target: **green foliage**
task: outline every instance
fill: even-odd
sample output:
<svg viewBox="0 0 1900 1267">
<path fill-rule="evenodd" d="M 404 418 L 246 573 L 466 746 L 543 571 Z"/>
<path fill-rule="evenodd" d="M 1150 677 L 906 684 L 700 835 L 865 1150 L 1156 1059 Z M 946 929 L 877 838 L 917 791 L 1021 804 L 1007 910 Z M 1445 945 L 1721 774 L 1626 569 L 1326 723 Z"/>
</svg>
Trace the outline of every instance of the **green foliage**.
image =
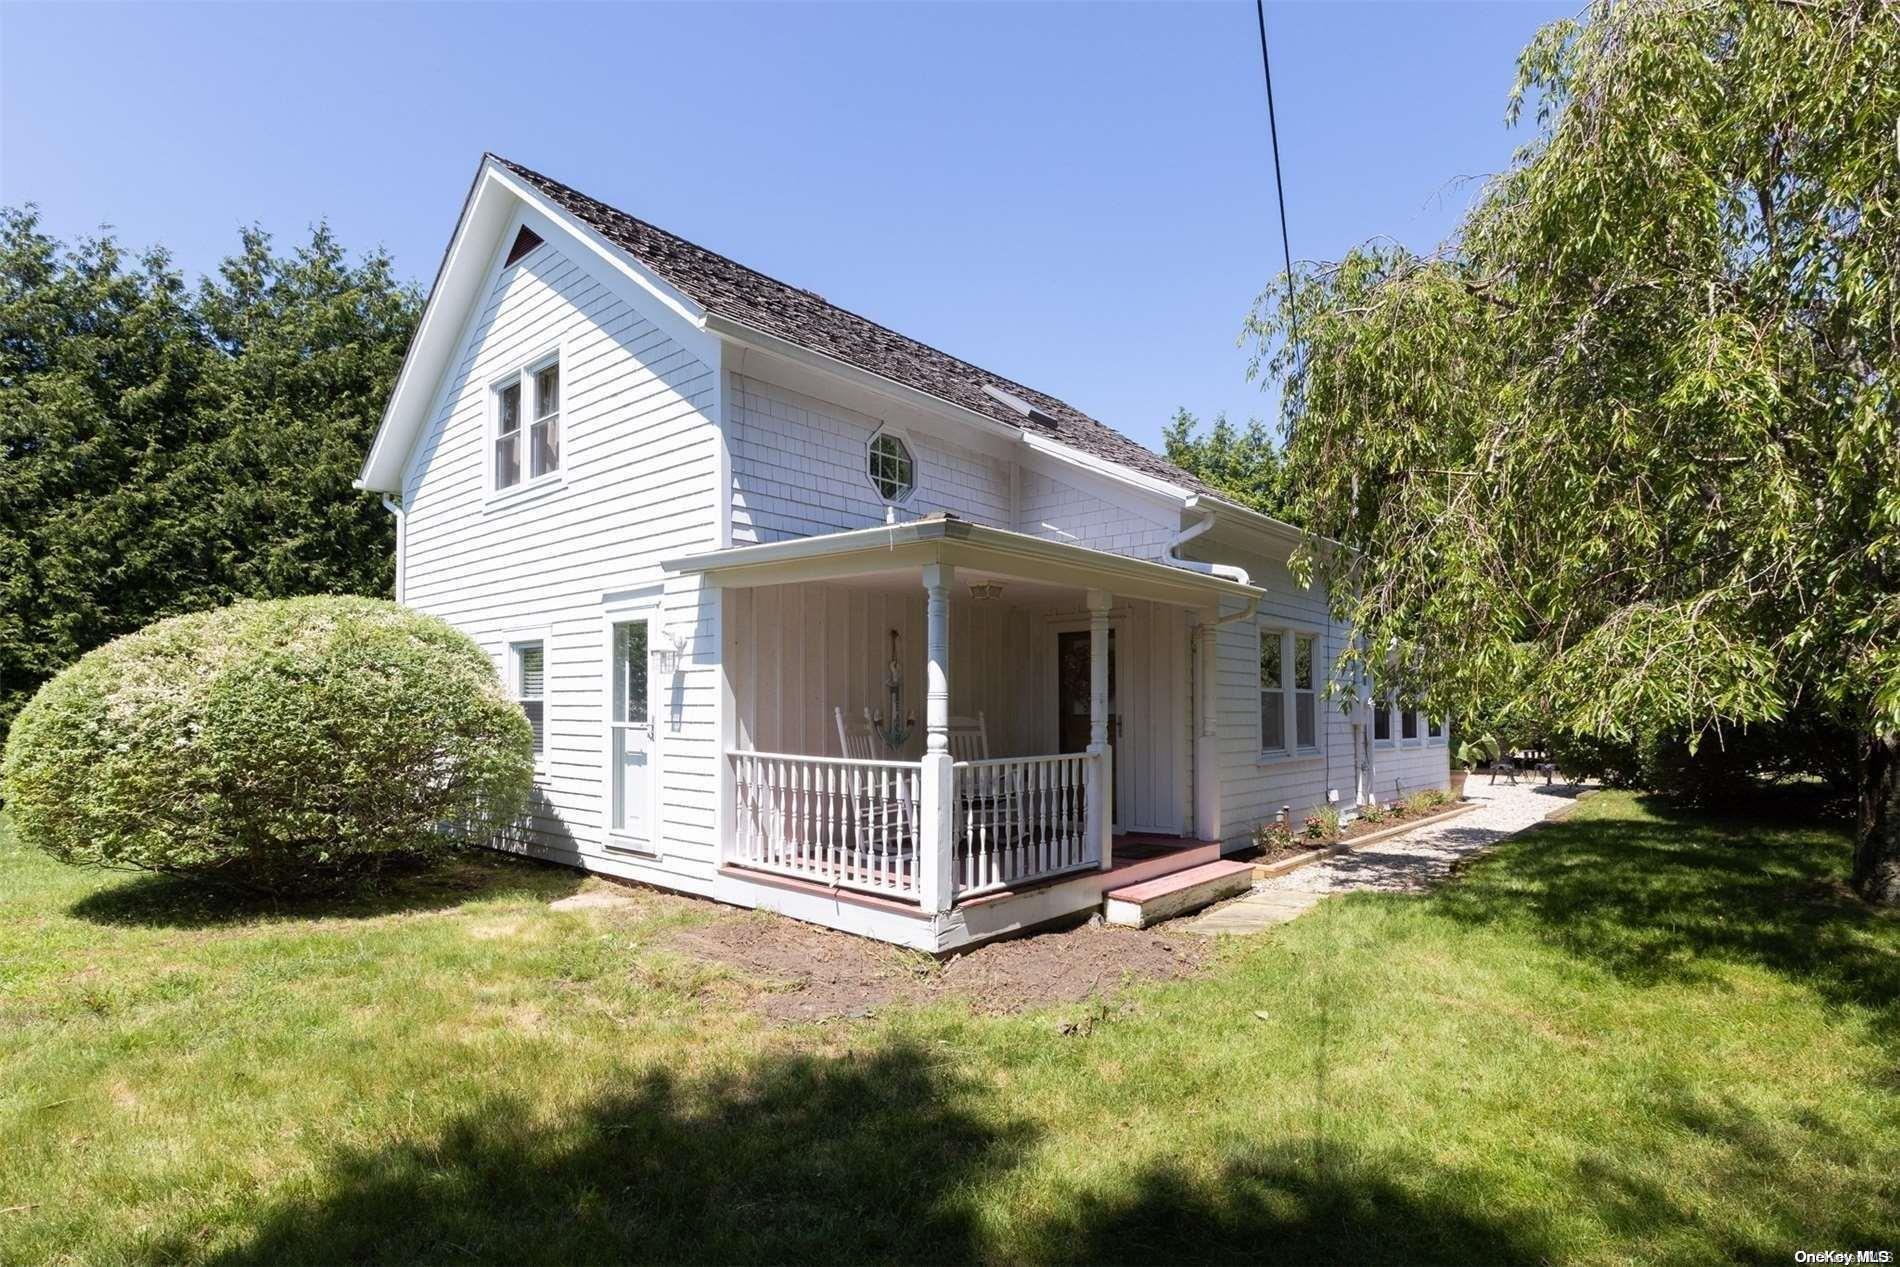
<svg viewBox="0 0 1900 1267">
<path fill-rule="evenodd" d="M 1289 850 L 1292 844 L 1292 834 L 1288 825 L 1276 817 L 1262 822 L 1256 828 L 1253 834 L 1253 845 L 1271 855 Z"/>
<path fill-rule="evenodd" d="M 1185 409 L 1177 409 L 1174 419 L 1163 430 L 1164 451 L 1169 460 L 1232 499 L 1263 514 L 1284 519 L 1291 513 L 1286 480 L 1285 460 L 1280 447 L 1260 419 L 1250 419 L 1245 430 L 1237 431 L 1223 414 L 1217 414 L 1207 434 L 1200 434 L 1199 420 Z"/>
<path fill-rule="evenodd" d="M 1468 770 L 1478 765 L 1496 761 L 1502 756 L 1502 746 L 1494 734 L 1488 733 L 1460 743 L 1456 755 L 1457 762 Z"/>
<path fill-rule="evenodd" d="M 440 620 L 378 600 L 348 596 L 253 601 L 165 620 L 89 653 L 46 684 L 18 717 L 6 746 L 0 781 L 19 838 L 68 863 L 184 874 L 277 893 L 323 887 L 373 872 L 390 859 L 432 857 L 515 817 L 532 784 L 532 734 L 519 709 L 503 693 L 493 665 L 472 641 Z"/>
<path fill-rule="evenodd" d="M 350 488 L 418 314 L 418 296 L 393 278 L 389 258 L 377 252 L 352 265 L 326 227 L 288 256 L 273 255 L 263 232 L 245 231 L 239 252 L 192 292 L 160 249 L 131 260 L 109 236 L 68 247 L 40 231 L 34 210 L 0 210 L 0 735 L 39 684 L 87 650 L 162 616 L 250 598 L 331 592 L 388 593 L 393 568 L 390 519 L 375 500 Z"/>
<path fill-rule="evenodd" d="M 1314 808 L 1306 817 L 1304 821 L 1305 834 L 1310 839 L 1318 841 L 1329 841 L 1338 838 L 1341 826 L 1341 814 L 1337 807 L 1330 805 L 1323 805 Z"/>
<path fill-rule="evenodd" d="M 1545 29 L 1521 57 L 1515 101 L 1536 103 L 1537 133 L 1473 206 L 1453 244 L 1433 258 L 1378 244 L 1298 273 L 1290 303 L 1278 281 L 1265 289 L 1250 322 L 1257 367 L 1284 375 L 1295 521 L 1349 549 L 1308 550 L 1303 563 L 1326 576 L 1385 676 L 1449 713 L 1489 711 L 1502 733 L 1680 737 L 1697 749 L 1714 729 L 1773 721 L 1810 701 L 1866 735 L 1900 729 L 1900 407 L 1892 380 L 1900 352 L 1900 232 L 1894 121 L 1900 114 L 1900 22 L 1877 0 L 1787 4 L 1629 0 Z M 1298 317 L 1299 345 L 1279 341 Z"/>
</svg>

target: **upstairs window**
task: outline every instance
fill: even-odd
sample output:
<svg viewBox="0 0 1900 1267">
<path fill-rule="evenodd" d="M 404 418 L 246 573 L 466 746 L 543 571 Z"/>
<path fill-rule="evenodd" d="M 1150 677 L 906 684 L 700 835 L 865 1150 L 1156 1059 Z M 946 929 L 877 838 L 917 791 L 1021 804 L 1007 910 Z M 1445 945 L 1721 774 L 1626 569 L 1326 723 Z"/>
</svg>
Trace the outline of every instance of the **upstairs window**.
<svg viewBox="0 0 1900 1267">
<path fill-rule="evenodd" d="M 511 644 L 513 684 L 516 698 L 530 724 L 533 734 L 533 751 L 539 757 L 545 750 L 545 652 L 543 643 L 536 641 Z"/>
<path fill-rule="evenodd" d="M 915 463 L 909 448 L 901 438 L 889 432 L 881 432 L 872 438 L 868 446 L 868 475 L 873 486 L 884 501 L 894 503 L 905 501 L 915 488 Z"/>
<path fill-rule="evenodd" d="M 536 365 L 498 383 L 495 388 L 494 485 L 496 492 L 558 472 L 561 464 L 561 436 L 560 419 L 561 389 L 559 361 L 553 360 Z"/>
</svg>

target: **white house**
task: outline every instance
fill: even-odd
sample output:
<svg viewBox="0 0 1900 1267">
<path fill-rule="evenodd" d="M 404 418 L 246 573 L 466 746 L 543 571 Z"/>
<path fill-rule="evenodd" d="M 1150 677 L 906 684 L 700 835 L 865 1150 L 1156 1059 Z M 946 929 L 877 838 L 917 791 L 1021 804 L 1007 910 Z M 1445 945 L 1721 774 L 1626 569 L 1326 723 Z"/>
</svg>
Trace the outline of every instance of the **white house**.
<svg viewBox="0 0 1900 1267">
<path fill-rule="evenodd" d="M 1438 727 L 1420 715 L 1325 698 L 1326 676 L 1350 635 L 1286 569 L 1296 530 L 1227 501 L 1183 471 L 1057 399 L 980 369 L 617 211 L 492 154 L 483 158 L 360 478 L 397 516 L 397 598 L 458 625 L 491 651 L 537 730 L 537 797 L 518 844 L 540 857 L 939 952 L 1098 905 L 1104 891 L 1196 867 L 1242 847 L 1265 817 L 1445 785 L 1449 759 Z"/>
</svg>

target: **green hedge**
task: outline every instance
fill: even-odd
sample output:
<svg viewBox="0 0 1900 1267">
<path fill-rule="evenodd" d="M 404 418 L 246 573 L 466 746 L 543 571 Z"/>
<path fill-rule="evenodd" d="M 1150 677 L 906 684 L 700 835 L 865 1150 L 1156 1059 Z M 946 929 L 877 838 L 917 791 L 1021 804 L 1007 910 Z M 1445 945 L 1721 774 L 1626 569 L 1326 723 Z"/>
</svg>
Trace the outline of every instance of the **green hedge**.
<svg viewBox="0 0 1900 1267">
<path fill-rule="evenodd" d="M 348 596 L 249 602 L 161 621 L 85 655 L 42 687 L 13 725 L 0 768 L 0 786 L 18 837 L 69 863 L 183 873 L 277 893 L 329 887 L 372 873 L 392 859 L 425 858 L 485 836 L 519 813 L 532 784 L 532 735 L 518 707 L 505 696 L 491 661 L 470 639 L 439 620 L 378 600 Z"/>
</svg>

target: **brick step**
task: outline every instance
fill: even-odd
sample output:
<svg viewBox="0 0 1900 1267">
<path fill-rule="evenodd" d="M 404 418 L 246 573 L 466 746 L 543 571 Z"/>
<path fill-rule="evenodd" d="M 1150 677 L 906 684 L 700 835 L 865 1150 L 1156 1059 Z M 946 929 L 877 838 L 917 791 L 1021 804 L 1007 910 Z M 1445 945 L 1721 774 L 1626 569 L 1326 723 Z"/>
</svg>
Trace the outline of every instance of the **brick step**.
<svg viewBox="0 0 1900 1267">
<path fill-rule="evenodd" d="M 1105 920 L 1112 924 L 1141 927 L 1196 910 L 1220 900 L 1249 890 L 1253 882 L 1253 867 L 1248 863 L 1233 861 L 1213 861 L 1104 893 Z"/>
</svg>

